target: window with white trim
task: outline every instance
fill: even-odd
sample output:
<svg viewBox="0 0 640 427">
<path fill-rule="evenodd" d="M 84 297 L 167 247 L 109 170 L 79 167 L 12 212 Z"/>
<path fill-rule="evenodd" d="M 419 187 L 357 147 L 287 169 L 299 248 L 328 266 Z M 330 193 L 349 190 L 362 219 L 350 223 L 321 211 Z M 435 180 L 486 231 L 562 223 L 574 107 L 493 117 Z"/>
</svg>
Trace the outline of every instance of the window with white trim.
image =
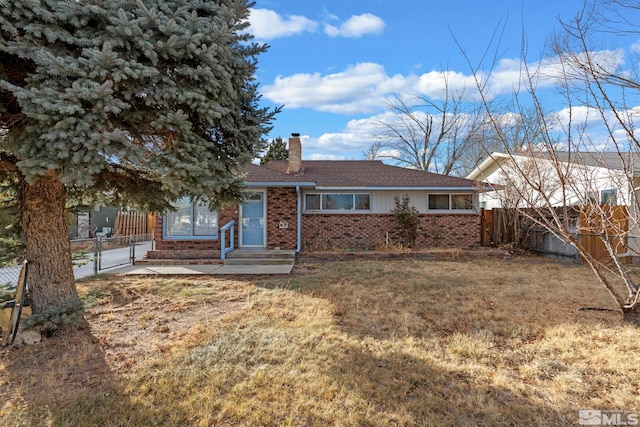
<svg viewBox="0 0 640 427">
<path fill-rule="evenodd" d="M 305 211 L 371 211 L 371 193 L 309 193 L 305 195 Z"/>
<path fill-rule="evenodd" d="M 427 210 L 474 210 L 473 200 L 474 198 L 472 193 L 429 193 L 427 199 Z"/>
<path fill-rule="evenodd" d="M 192 203 L 188 197 L 180 200 L 174 204 L 175 210 L 166 213 L 164 217 L 163 237 L 167 239 L 218 239 L 218 213 L 215 211 L 210 211 L 205 203 Z"/>
</svg>

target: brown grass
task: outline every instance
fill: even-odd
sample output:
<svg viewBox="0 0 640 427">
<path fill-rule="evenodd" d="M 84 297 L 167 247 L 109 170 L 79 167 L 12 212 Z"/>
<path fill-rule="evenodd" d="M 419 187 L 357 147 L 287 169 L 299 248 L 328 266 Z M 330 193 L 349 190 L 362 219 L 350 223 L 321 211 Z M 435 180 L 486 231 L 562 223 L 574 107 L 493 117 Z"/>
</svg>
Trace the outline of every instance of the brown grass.
<svg viewBox="0 0 640 427">
<path fill-rule="evenodd" d="M 578 409 L 639 409 L 640 401 L 639 329 L 621 323 L 618 315 L 610 312 L 575 312 L 581 306 L 612 307 L 605 292 L 599 288 L 586 268 L 532 259 L 512 262 L 490 261 L 454 262 L 441 261 L 349 262 L 300 266 L 293 276 L 250 280 L 207 278 L 144 278 L 108 277 L 82 283 L 83 290 L 98 289 L 101 298 L 87 316 L 95 339 L 91 344 L 83 336 L 49 340 L 43 345 L 4 352 L 0 365 L 0 417 L 10 425 L 119 425 L 470 425 L 577 425 Z"/>
</svg>

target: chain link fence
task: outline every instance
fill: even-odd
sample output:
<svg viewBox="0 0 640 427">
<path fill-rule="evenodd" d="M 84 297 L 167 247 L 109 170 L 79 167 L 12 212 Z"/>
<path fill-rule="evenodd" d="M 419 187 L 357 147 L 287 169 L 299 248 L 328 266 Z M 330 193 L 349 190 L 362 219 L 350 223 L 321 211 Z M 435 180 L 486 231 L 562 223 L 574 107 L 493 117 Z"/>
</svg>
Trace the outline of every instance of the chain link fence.
<svg viewBox="0 0 640 427">
<path fill-rule="evenodd" d="M 142 234 L 133 236 L 124 236 L 102 237 L 91 239 L 70 240 L 74 275 L 76 279 L 92 276 L 112 269 L 116 267 L 135 263 L 135 259 L 139 259 L 145 256 L 147 251 L 153 248 L 153 234 Z M 0 266 L 0 287 L 15 287 L 19 277 L 21 266 L 18 264 Z"/>
</svg>

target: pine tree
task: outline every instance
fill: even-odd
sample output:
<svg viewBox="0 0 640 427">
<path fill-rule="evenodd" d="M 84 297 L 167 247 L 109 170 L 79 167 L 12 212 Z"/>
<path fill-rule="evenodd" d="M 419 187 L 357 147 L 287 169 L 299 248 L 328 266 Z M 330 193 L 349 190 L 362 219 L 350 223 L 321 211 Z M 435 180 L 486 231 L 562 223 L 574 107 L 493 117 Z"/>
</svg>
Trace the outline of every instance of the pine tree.
<svg viewBox="0 0 640 427">
<path fill-rule="evenodd" d="M 287 146 L 285 142 L 281 137 L 276 137 L 268 146 L 267 151 L 260 161 L 260 165 L 264 165 L 273 160 L 288 160 L 288 151 Z"/>
<path fill-rule="evenodd" d="M 116 204 L 130 204 L 157 211 L 167 208 L 171 202 L 188 194 L 215 206 L 240 198 L 243 182 L 234 172 L 237 165 L 255 158 L 277 110 L 261 108 L 254 76 L 258 57 L 268 46 L 254 43 L 246 32 L 249 9 L 253 4 L 245 0 L 96 0 L 66 1 L 0 0 L 0 101 L 0 167 L 19 181 L 21 223 L 30 269 L 30 285 L 34 313 L 41 313 L 77 299 L 65 219 L 65 201 L 70 194 L 108 194 Z"/>
</svg>

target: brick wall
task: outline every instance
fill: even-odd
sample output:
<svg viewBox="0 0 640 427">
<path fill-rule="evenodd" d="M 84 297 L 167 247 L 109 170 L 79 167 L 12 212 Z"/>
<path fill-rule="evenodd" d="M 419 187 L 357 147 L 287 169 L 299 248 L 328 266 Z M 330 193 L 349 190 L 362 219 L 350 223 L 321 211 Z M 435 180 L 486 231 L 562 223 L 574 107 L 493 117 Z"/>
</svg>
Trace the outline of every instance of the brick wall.
<svg viewBox="0 0 640 427">
<path fill-rule="evenodd" d="M 320 250 L 356 248 L 366 248 L 375 249 L 384 247 L 388 231 L 390 243 L 394 245 L 401 243 L 400 232 L 391 214 L 304 214 L 303 219 L 303 245 L 302 250 Z M 421 248 L 446 247 L 464 248 L 480 246 L 480 215 L 460 214 L 450 214 L 428 215 L 420 215 L 420 222 L 416 247 Z"/>
<path fill-rule="evenodd" d="M 391 214 L 303 214 L 302 251 L 356 248 L 384 248 L 387 234 L 392 245 L 401 244 L 400 231 Z M 480 216 L 471 214 L 440 214 L 436 215 L 422 214 L 416 244 L 417 248 L 449 247 L 462 248 L 476 247 L 480 245 Z M 297 196 L 295 188 L 267 188 L 267 249 L 295 250 L 297 246 Z M 148 253 L 150 258 L 184 258 L 215 257 L 219 256 L 220 240 L 162 240 L 162 215 L 156 218 L 156 251 Z M 219 212 L 220 227 L 232 219 L 237 221 L 238 209 L 236 205 L 231 205 Z M 235 237 L 237 246 L 239 225 L 235 226 Z M 287 228 L 281 228 L 281 223 L 286 223 Z"/>
<path fill-rule="evenodd" d="M 273 249 L 278 247 L 283 250 L 295 250 L 297 247 L 297 194 L 295 188 L 291 188 L 269 187 L 267 193 L 267 249 Z M 287 228 L 280 228 L 281 223 L 286 223 Z"/>
<path fill-rule="evenodd" d="M 155 236 L 155 254 L 152 250 L 148 255 L 149 258 L 196 258 L 202 255 L 211 256 L 220 253 L 220 236 L 215 240 L 183 240 L 163 239 L 162 224 L 162 216 L 158 215 L 156 219 Z M 230 205 L 220 210 L 218 219 L 219 225 L 223 226 L 231 220 L 237 220 L 237 205 Z M 235 238 L 237 243 L 238 226 L 236 224 L 235 231 Z"/>
</svg>

